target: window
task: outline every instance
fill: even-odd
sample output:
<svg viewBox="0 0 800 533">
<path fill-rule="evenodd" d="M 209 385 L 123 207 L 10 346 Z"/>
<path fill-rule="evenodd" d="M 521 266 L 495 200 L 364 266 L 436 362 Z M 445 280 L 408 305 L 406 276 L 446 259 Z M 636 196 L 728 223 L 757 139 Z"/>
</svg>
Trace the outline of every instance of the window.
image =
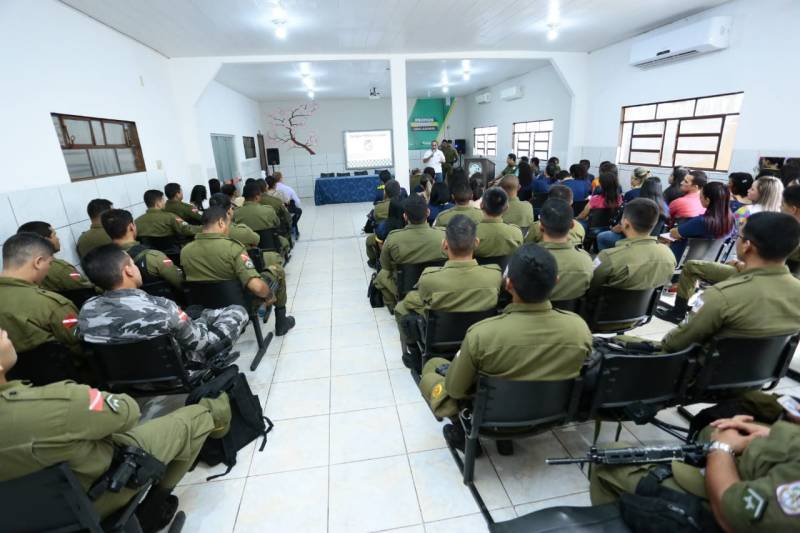
<svg viewBox="0 0 800 533">
<path fill-rule="evenodd" d="M 717 171 L 727 171 L 730 165 L 743 95 L 738 93 L 623 107 L 622 111 L 619 154 L 619 163 L 653 166 L 671 167 L 679 165 L 699 169 Z"/>
<path fill-rule="evenodd" d="M 474 134 L 473 155 L 486 156 L 496 156 L 497 130 L 499 129 L 495 126 L 490 126 L 486 127 L 474 128 Z"/>
<path fill-rule="evenodd" d="M 524 156 L 529 158 L 536 157 L 543 161 L 549 159 L 552 146 L 552 142 L 553 120 L 547 120 L 524 122 L 518 122 L 513 124 L 512 142 L 512 149 L 518 158 Z"/>
<path fill-rule="evenodd" d="M 243 139 L 245 156 L 245 160 L 246 159 L 256 158 L 255 137 L 250 137 L 244 136 Z"/>
<path fill-rule="evenodd" d="M 57 114 L 53 113 L 51 116 L 71 180 L 77 181 L 99 177 L 146 171 L 135 123 L 127 121 Z"/>
</svg>

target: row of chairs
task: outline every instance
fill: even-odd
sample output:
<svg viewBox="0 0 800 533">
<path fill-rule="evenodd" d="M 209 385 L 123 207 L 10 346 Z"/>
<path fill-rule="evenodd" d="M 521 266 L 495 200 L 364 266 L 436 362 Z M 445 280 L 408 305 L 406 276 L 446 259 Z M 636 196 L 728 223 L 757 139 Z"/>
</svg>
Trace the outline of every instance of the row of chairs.
<svg viewBox="0 0 800 533">
<path fill-rule="evenodd" d="M 330 173 L 320 173 L 320 178 L 341 177 L 347 177 L 351 176 L 350 172 L 338 172 L 334 173 L 332 172 Z M 369 175 L 369 171 L 353 171 L 352 175 L 357 176 L 364 176 Z M 380 172 L 374 169 L 373 174 L 377 175 Z"/>
</svg>

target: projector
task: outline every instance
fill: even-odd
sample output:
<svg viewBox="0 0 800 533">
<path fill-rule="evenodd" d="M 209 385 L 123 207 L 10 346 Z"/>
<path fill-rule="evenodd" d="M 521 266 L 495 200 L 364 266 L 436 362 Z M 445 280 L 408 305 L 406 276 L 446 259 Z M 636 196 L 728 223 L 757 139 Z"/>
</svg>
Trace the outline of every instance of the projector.
<svg viewBox="0 0 800 533">
<path fill-rule="evenodd" d="M 372 87 L 370 90 L 369 95 L 369 99 L 374 100 L 380 99 L 381 96 L 376 87 Z"/>
</svg>

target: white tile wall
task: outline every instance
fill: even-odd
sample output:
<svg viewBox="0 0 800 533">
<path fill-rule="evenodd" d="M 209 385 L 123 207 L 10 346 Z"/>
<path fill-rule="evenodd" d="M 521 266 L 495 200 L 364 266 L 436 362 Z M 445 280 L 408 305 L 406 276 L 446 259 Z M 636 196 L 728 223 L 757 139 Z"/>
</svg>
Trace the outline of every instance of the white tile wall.
<svg viewBox="0 0 800 533">
<path fill-rule="evenodd" d="M 62 185 L 58 189 L 63 205 L 69 223 L 74 223 L 87 218 L 86 208 L 89 200 L 100 197 L 98 191 L 97 180 L 90 180 Z M 43 218 L 39 219 L 50 222 L 49 218 Z M 50 223 L 56 226 L 56 221 Z"/>
</svg>

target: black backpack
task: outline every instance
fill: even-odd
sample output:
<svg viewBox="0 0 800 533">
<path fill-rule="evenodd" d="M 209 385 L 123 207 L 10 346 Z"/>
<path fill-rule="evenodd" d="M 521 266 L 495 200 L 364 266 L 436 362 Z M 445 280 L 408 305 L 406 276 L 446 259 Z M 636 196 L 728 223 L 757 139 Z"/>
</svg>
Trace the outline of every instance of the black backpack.
<svg viewBox="0 0 800 533">
<path fill-rule="evenodd" d="M 162 278 L 150 274 L 147 269 L 147 257 L 144 252 L 152 249 L 141 244 L 137 244 L 128 249 L 127 252 L 138 268 L 141 274 L 143 285 L 157 283 L 163 281 Z"/>
<path fill-rule="evenodd" d="M 385 306 L 382 293 L 374 284 L 377 273 L 373 273 L 370 280 L 368 287 L 367 296 L 369 300 L 370 304 L 372 308 L 380 308 Z"/>
<path fill-rule="evenodd" d="M 264 438 L 258 451 L 263 451 L 267 440 L 267 434 L 273 429 L 273 423 L 263 413 L 260 400 L 251 390 L 245 375 L 241 373 L 236 365 L 231 365 L 210 381 L 194 389 L 186 399 L 186 405 L 196 404 L 204 397 L 217 398 L 221 392 L 226 392 L 229 397 L 232 416 L 229 433 L 221 439 L 207 438 L 197 458 L 212 467 L 222 462 L 228 467 L 224 473 L 208 477 L 208 481 L 228 474 L 236 463 L 236 455 L 239 450 L 260 436 Z"/>
</svg>

